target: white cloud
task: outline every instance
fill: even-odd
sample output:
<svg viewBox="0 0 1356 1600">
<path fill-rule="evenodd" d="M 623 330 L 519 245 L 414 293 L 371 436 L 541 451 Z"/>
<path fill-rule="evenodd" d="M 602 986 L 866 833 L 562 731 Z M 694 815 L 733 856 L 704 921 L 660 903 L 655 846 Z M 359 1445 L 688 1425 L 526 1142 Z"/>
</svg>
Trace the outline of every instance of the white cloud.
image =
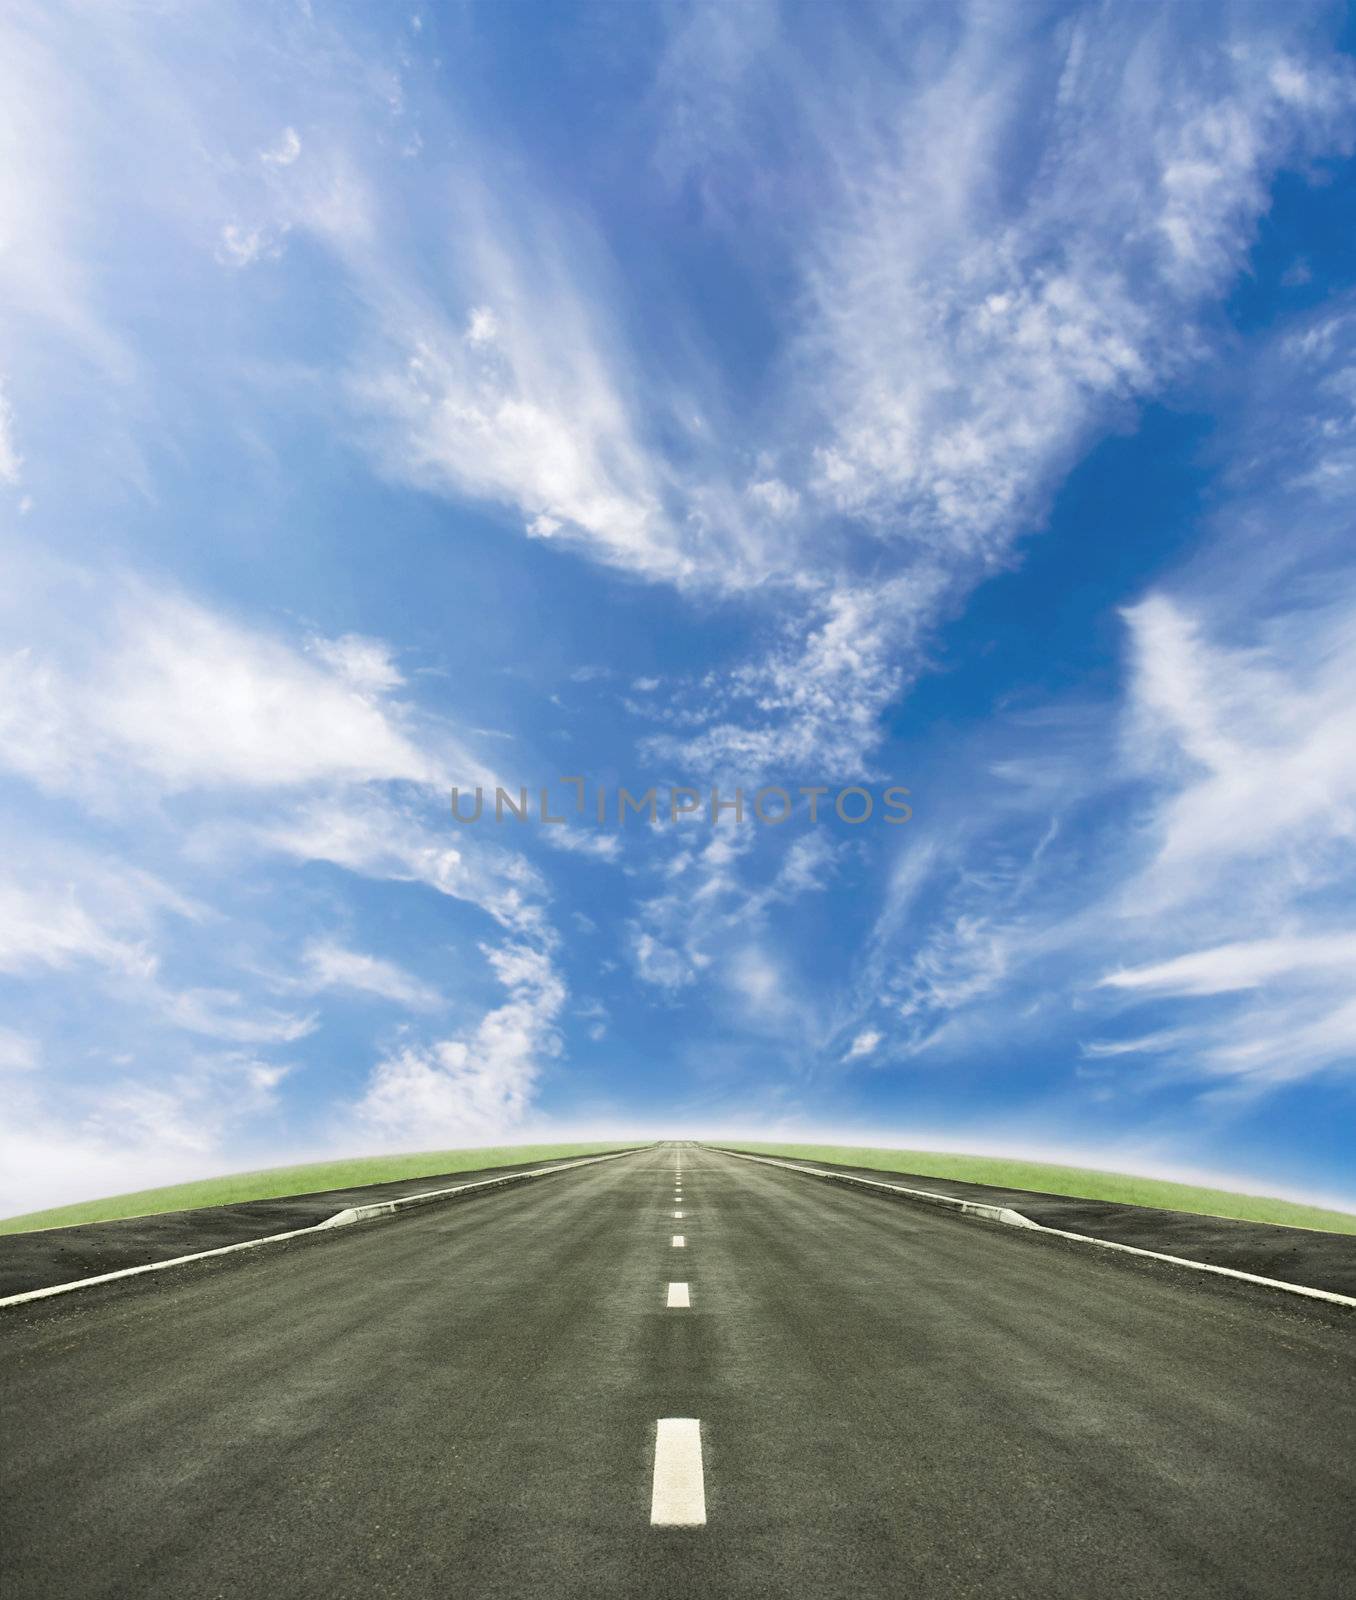
<svg viewBox="0 0 1356 1600">
<path fill-rule="evenodd" d="M 734 951 L 719 967 L 722 980 L 740 1001 L 743 1020 L 759 1025 L 776 1024 L 786 1019 L 794 1009 L 782 967 L 769 950 L 756 944 L 746 944 Z"/>
<path fill-rule="evenodd" d="M 970 1004 L 1000 987 L 1008 975 L 1013 946 L 1019 942 L 1013 930 L 995 919 L 976 913 L 962 913 L 938 926 L 915 953 L 892 987 L 901 1018 L 925 1024 Z M 927 1040 L 926 1027 L 920 1027 L 914 1042 L 920 1045 Z"/>
<path fill-rule="evenodd" d="M 805 611 L 794 610 L 782 643 L 754 662 L 699 682 L 692 695 L 706 709 L 710 724 L 694 734 L 658 734 L 644 742 L 648 755 L 676 763 L 684 771 L 757 787 L 764 781 L 798 782 L 860 778 L 880 737 L 880 713 L 903 689 L 907 674 L 899 656 L 904 642 L 914 637 L 937 594 L 936 582 L 919 573 L 909 580 L 864 587 L 846 586 L 831 589 Z"/>
<path fill-rule="evenodd" d="M 875 1029 L 867 1029 L 856 1034 L 843 1058 L 847 1062 L 864 1058 L 874 1053 L 884 1037 L 880 1031 Z"/>
<path fill-rule="evenodd" d="M 750 498 L 776 518 L 788 517 L 799 508 L 800 495 L 777 478 L 772 478 L 753 483 L 748 490 Z"/>
<path fill-rule="evenodd" d="M 782 12 L 775 0 L 749 0 L 735 9 L 717 0 L 695 0 L 669 16 L 670 33 L 657 75 L 654 104 L 660 119 L 654 164 L 668 184 L 694 193 L 708 219 L 737 227 L 748 218 L 748 194 L 739 182 L 741 158 L 747 163 L 749 147 L 768 146 L 769 129 L 751 90 L 759 84 L 784 47 L 777 28 Z"/>
<path fill-rule="evenodd" d="M 28 1072 L 37 1069 L 41 1058 L 41 1051 L 37 1040 L 16 1030 L 6 1027 L 0 1027 L 0 1072 Z"/>
<path fill-rule="evenodd" d="M 1101 14 L 1073 17 L 1035 50 L 1023 21 L 978 4 L 960 7 L 919 46 L 913 34 L 863 36 L 845 22 L 806 93 L 791 18 L 766 11 L 678 24 L 659 81 L 674 120 L 662 149 L 732 229 L 780 219 L 786 200 L 758 154 L 774 147 L 797 167 L 798 195 L 813 194 L 809 225 L 779 240 L 803 290 L 783 361 L 786 399 L 756 442 L 764 471 L 745 496 L 787 527 L 772 537 L 739 536 L 747 565 L 773 577 L 790 549 L 801 588 L 777 595 L 792 621 L 784 644 L 731 673 L 710 728 L 661 747 L 707 770 L 747 765 L 759 773 L 821 754 L 832 770 L 862 770 L 878 740 L 880 712 L 911 682 L 928 629 L 1037 527 L 1057 483 L 1093 437 L 1209 354 L 1211 304 L 1242 266 L 1275 171 L 1318 150 L 1349 148 L 1356 97 L 1345 62 L 1304 59 L 1302 30 L 1268 18 L 1259 37 L 1201 36 L 1193 13 L 1144 7 L 1110 25 Z M 869 586 L 830 532 L 845 521 L 878 547 Z M 833 648 L 836 615 L 859 652 L 860 694 Z M 693 501 L 720 501 L 713 474 Z M 700 132 L 691 125 L 691 106 L 705 108 Z"/>
<path fill-rule="evenodd" d="M 163 1017 L 173 1025 L 190 1032 L 241 1044 L 273 1044 L 294 1042 L 316 1030 L 317 1019 L 314 1015 L 298 1016 L 268 1008 L 252 1007 L 239 992 L 221 989 L 196 988 L 175 992 L 162 992 Z"/>
<path fill-rule="evenodd" d="M 15 443 L 13 410 L 1 384 L 0 386 L 0 480 L 13 485 L 19 483 L 22 460 Z"/>
<path fill-rule="evenodd" d="M 1134 674 L 1127 716 L 1127 760 L 1152 797 L 1145 829 L 1150 858 L 1127 879 L 1110 906 L 1130 947 L 1154 956 L 1102 971 L 1099 988 L 1125 1002 L 1197 1001 L 1167 1033 L 1172 1059 L 1250 1090 L 1349 1063 L 1356 1055 L 1356 1010 L 1349 997 L 1356 942 L 1343 899 L 1353 885 L 1350 845 L 1356 834 L 1356 756 L 1350 734 L 1356 664 L 1349 576 L 1327 575 L 1323 603 L 1272 605 L 1270 616 L 1245 623 L 1247 636 L 1227 645 L 1218 637 L 1225 621 L 1202 601 L 1154 594 L 1126 614 L 1135 643 Z M 1164 1053 L 1162 1032 L 1149 1035 L 1146 1052 Z M 1098 1040 L 1092 1049 L 1103 1056 L 1118 1048 L 1116 1040 Z"/>
<path fill-rule="evenodd" d="M 621 848 L 620 838 L 614 833 L 603 833 L 575 827 L 569 824 L 547 825 L 542 830 L 542 838 L 547 844 L 560 851 L 594 857 L 599 860 L 614 861 L 618 858 Z"/>
<path fill-rule="evenodd" d="M 809 832 L 794 840 L 787 849 L 785 857 L 772 886 L 770 901 L 788 901 L 804 893 L 820 890 L 827 886 L 845 847 L 836 843 L 825 833 Z"/>
<path fill-rule="evenodd" d="M 502 926 L 544 948 L 553 938 L 544 914 L 545 884 L 520 856 L 469 838 L 452 839 L 450 816 L 437 828 L 446 777 L 492 778 L 439 722 L 419 718 L 393 696 L 403 685 L 391 651 L 382 641 L 352 635 L 299 643 L 228 619 L 179 595 L 77 572 L 61 573 L 47 595 L 31 578 L 39 563 L 20 561 L 0 616 L 17 645 L 3 660 L 8 695 L 0 702 L 0 764 L 110 820 L 129 814 L 154 824 L 145 848 L 162 854 L 168 844 L 187 872 L 224 870 L 235 880 L 252 859 L 278 852 L 298 860 L 326 860 L 363 875 L 429 886 L 482 908 Z M 0 969 L 22 974 L 96 966 L 135 1037 L 155 1041 L 166 1027 L 246 1046 L 286 1045 L 314 1031 L 318 1017 L 277 1008 L 207 972 L 171 987 L 161 978 L 158 914 L 200 915 L 198 908 L 146 874 L 92 862 L 55 844 L 21 878 L 0 884 Z M 389 962 L 319 939 L 306 951 L 304 975 L 291 985 L 317 993 L 347 988 L 418 1009 L 436 1008 L 440 996 Z M 122 1108 L 150 1128 L 159 1118 L 171 1131 L 189 1090 L 155 1067 L 157 1043 Z M 175 819 L 165 798 L 191 791 L 202 799 Z M 241 970 L 261 970 L 245 948 L 228 957 Z M 202 955 L 176 945 L 176 972 Z M 517 1011 L 485 1023 L 487 1039 Z M 43 639 L 41 648 L 22 643 L 24 632 Z M 102 609 L 88 607 L 96 588 Z"/>
<path fill-rule="evenodd" d="M 1272 621 L 1265 641 L 1233 648 L 1209 637 L 1197 616 L 1166 595 L 1154 595 L 1126 613 L 1135 647 L 1135 681 L 1128 733 L 1131 761 L 1143 771 L 1175 776 L 1156 812 L 1157 850 L 1152 866 L 1130 887 L 1131 907 L 1143 914 L 1163 910 L 1205 890 L 1221 875 L 1265 857 L 1275 871 L 1329 842 L 1356 836 L 1356 742 L 1351 737 L 1351 683 L 1356 680 L 1356 639 L 1346 605 L 1309 609 Z"/>
<path fill-rule="evenodd" d="M 96 1105 L 80 1128 L 80 1135 L 91 1141 L 127 1151 L 153 1150 L 162 1156 L 180 1152 L 203 1157 L 218 1150 L 225 1135 L 240 1124 L 275 1109 L 278 1088 L 289 1069 L 240 1051 L 196 1058 L 189 1069 L 158 1083 L 130 1079 L 114 1084 L 98 1096 Z"/>
<path fill-rule="evenodd" d="M 202 1158 L 179 1143 L 168 1146 L 151 1141 L 133 1146 L 123 1130 L 82 1129 L 55 1112 L 17 1106 L 11 1101 L 6 1119 L 0 1124 L 0 1215 L 10 1216 L 109 1194 L 201 1177 L 203 1169 Z"/>
<path fill-rule="evenodd" d="M 92 281 L 89 219 L 106 195 L 89 169 L 88 153 L 99 121 L 87 83 L 72 67 L 62 20 L 52 6 L 8 7 L 0 23 L 0 102 L 8 108 L 0 139 L 0 286 L 9 315 L 16 320 L 6 344 L 27 360 L 33 353 L 22 337 L 26 325 L 67 342 L 88 377 L 118 385 L 123 403 L 135 366 L 124 343 L 108 330 Z M 129 104 L 123 83 L 122 107 Z"/>
<path fill-rule="evenodd" d="M 544 1062 L 560 1052 L 556 1025 L 568 994 L 547 952 L 521 943 L 481 948 L 508 996 L 503 1004 L 487 1012 L 467 1035 L 426 1045 L 407 1045 L 379 1063 L 354 1114 L 358 1124 L 387 1142 L 431 1145 L 499 1137 L 521 1122 L 529 1106 Z"/>
<path fill-rule="evenodd" d="M 176 130 L 175 150 L 254 150 L 260 159 L 219 161 L 210 186 L 227 257 L 254 261 L 290 230 L 308 230 L 344 276 L 355 342 L 336 362 L 390 472 L 441 492 L 511 507 L 526 531 L 572 542 L 598 560 L 661 581 L 741 594 L 770 579 L 762 605 L 790 617 L 782 641 L 735 672 L 710 724 L 681 751 L 709 769 L 744 761 L 762 771 L 811 754 L 859 773 L 877 742 L 879 715 L 916 672 L 922 634 L 1036 522 L 1055 482 L 1096 430 L 1169 380 L 1204 349 L 1200 309 L 1238 269 L 1275 169 L 1346 140 L 1351 88 L 1338 66 L 1307 57 L 1302 28 L 1268 18 L 1248 48 L 1227 21 L 1206 36 L 1157 7 L 1120 21 L 1075 17 L 1033 49 L 1028 29 L 983 7 L 962 7 L 921 53 L 888 28 L 868 45 L 853 26 L 835 22 L 809 94 L 797 17 L 765 5 L 734 14 L 704 8 L 675 22 L 646 111 L 662 128 L 655 160 L 670 181 L 694 188 L 713 226 L 751 227 L 791 286 L 773 386 L 750 402 L 696 355 L 699 329 L 678 326 L 659 382 L 631 337 L 625 275 L 585 220 L 530 189 L 523 164 L 448 123 L 460 152 L 445 253 L 428 272 L 398 224 L 404 189 L 378 152 L 406 143 L 404 67 L 373 65 L 336 29 L 307 37 L 332 74 L 328 92 L 297 102 L 297 126 L 277 127 L 276 96 L 251 97 L 252 133 L 218 128 L 158 55 L 159 39 L 121 16 L 107 25 L 139 72 L 147 110 Z M 271 61 L 284 76 L 297 46 L 275 36 Z M 856 685 L 840 645 L 859 634 Z"/>
<path fill-rule="evenodd" d="M 351 634 L 335 639 L 314 638 L 310 647 L 313 653 L 357 690 L 372 695 L 380 695 L 401 686 L 405 680 L 395 663 L 392 649 L 385 641 Z"/>
<path fill-rule="evenodd" d="M 468 343 L 474 346 L 480 346 L 494 343 L 499 331 L 499 322 L 492 309 L 486 306 L 473 308 L 468 319 L 467 329 L 465 337 Z"/>
<path fill-rule="evenodd" d="M 911 1050 L 976 1049 L 983 1038 L 1059 1039 L 1100 1065 L 1099 1091 L 1194 1079 L 1218 1102 L 1321 1072 L 1348 1072 L 1356 1050 L 1349 977 L 1356 954 L 1350 911 L 1356 826 L 1356 768 L 1352 742 L 1356 577 L 1350 568 L 1349 537 L 1356 474 L 1349 471 L 1356 324 L 1345 311 L 1284 329 L 1236 378 L 1241 412 L 1221 439 L 1235 450 L 1231 489 L 1207 538 L 1172 579 L 1125 611 L 1130 650 L 1121 711 L 1054 704 L 985 729 L 977 764 L 990 791 L 987 805 L 965 784 L 966 754 L 955 787 L 966 796 L 964 831 L 923 851 L 906 847 L 861 978 L 860 1015 L 900 1007 Z M 1016 733 L 1029 750 L 1002 752 Z"/>
<path fill-rule="evenodd" d="M 441 782 L 454 764 L 480 777 L 484 770 L 442 730 L 429 728 L 423 746 L 403 708 L 383 694 L 400 681 L 380 644 L 349 639 L 316 645 L 311 658 L 267 632 L 232 621 L 182 596 L 127 583 L 113 590 L 100 623 L 77 630 L 47 629 L 40 645 L 22 641 L 39 630 L 16 591 L 0 624 L 14 642 L 0 660 L 0 761 L 47 789 L 113 795 L 124 791 L 133 775 L 165 792 L 226 785 L 265 790 L 339 780 Z"/>
<path fill-rule="evenodd" d="M 243 1051 L 194 1056 L 159 1081 L 129 1076 L 98 1086 L 90 1102 L 80 1103 L 38 1073 L 8 1082 L 6 1116 L 0 1124 L 0 1215 L 10 1215 L 96 1197 L 200 1178 L 208 1171 L 239 1169 L 241 1148 L 235 1141 L 276 1123 L 280 1086 L 289 1069 Z M 261 1162 L 258 1145 L 250 1148 L 256 1167 L 278 1154 L 272 1145 Z"/>
<path fill-rule="evenodd" d="M 667 533 L 653 467 L 637 444 L 617 386 L 604 371 L 597 344 L 584 329 L 582 305 L 549 290 L 527 317 L 494 311 L 499 330 L 493 338 L 459 339 L 431 312 L 390 331 L 405 347 L 404 359 L 354 380 L 358 400 L 399 425 L 389 436 L 388 460 L 401 474 L 431 487 L 512 505 L 538 537 L 568 535 L 586 543 L 609 562 L 658 577 L 682 578 L 689 565 Z M 533 301 L 515 288 L 512 302 Z"/>
<path fill-rule="evenodd" d="M 260 153 L 260 160 L 267 165 L 277 167 L 291 166 L 300 156 L 302 149 L 302 144 L 299 136 L 294 128 L 289 126 L 284 128 L 275 144 Z"/>
<path fill-rule="evenodd" d="M 536 872 L 522 857 L 487 846 L 454 845 L 432 830 L 411 810 L 374 792 L 356 792 L 309 801 L 293 813 L 248 831 L 253 842 L 302 860 L 327 861 L 355 873 L 400 882 L 422 883 L 446 895 L 480 906 L 507 929 L 540 937 L 547 929 L 543 913 L 544 884 Z"/>
<path fill-rule="evenodd" d="M 1211 995 L 1258 988 L 1274 979 L 1309 973 L 1326 973 L 1334 969 L 1346 975 L 1356 969 L 1356 932 L 1345 931 L 1331 935 L 1307 935 L 1236 942 L 1196 951 L 1165 961 L 1112 972 L 1101 979 L 1103 985 L 1117 989 L 1176 995 Z"/>
<path fill-rule="evenodd" d="M 1285 17 L 1184 43 L 1172 8 L 1062 18 L 1033 50 L 1028 24 L 980 5 L 906 28 L 830 18 L 811 87 L 790 14 L 772 5 L 684 12 L 649 106 L 668 113 L 657 164 L 715 226 L 739 224 L 751 283 L 794 286 L 768 319 L 783 347 L 737 391 L 692 353 L 710 332 L 640 301 L 600 239 L 526 187 L 520 151 L 494 162 L 457 128 L 458 177 L 441 193 L 448 254 L 435 260 L 399 223 L 420 209 L 392 177 L 410 143 L 402 75 L 307 23 L 305 63 L 275 34 L 252 56 L 278 74 L 237 95 L 229 128 L 209 87 L 184 88 L 170 20 L 110 10 L 86 58 L 65 59 L 66 14 L 28 6 L 0 60 L 15 160 L 0 162 L 0 272 L 9 304 L 69 338 L 107 383 L 35 381 L 17 367 L 26 454 L 42 465 L 30 394 L 110 390 L 110 412 L 176 418 L 177 392 L 129 393 L 149 376 L 106 330 L 114 314 L 90 288 L 129 192 L 119 172 L 134 173 L 139 215 L 163 214 L 137 269 L 196 250 L 213 285 L 201 324 L 265 288 L 255 275 L 211 271 L 211 250 L 247 266 L 305 232 L 339 289 L 354 342 L 310 372 L 314 392 L 353 406 L 394 477 L 507 507 L 527 531 L 654 580 L 741 596 L 740 624 L 782 619 L 771 647 L 691 685 L 687 705 L 653 707 L 669 737 L 650 746 L 695 771 L 737 778 L 862 774 L 875 754 L 882 713 L 910 685 L 929 628 L 1038 521 L 1053 485 L 1090 439 L 1180 372 L 1210 344 L 1200 316 L 1238 270 L 1277 165 L 1344 143 L 1349 85 L 1288 48 Z M 24 636 L 26 598 L 8 608 L 20 626 L 0 684 L 0 759 L 44 788 L 103 808 L 230 794 L 242 841 L 465 898 L 516 934 L 545 942 L 545 885 L 518 858 L 445 833 L 430 821 L 432 787 L 480 770 L 455 739 L 395 699 L 402 677 L 386 645 L 353 636 L 309 646 L 165 594 L 99 589 L 96 577 L 71 615 L 99 622 Z M 1347 771 L 1334 740 L 1343 659 L 1291 673 L 1288 640 L 1221 646 L 1207 615 L 1149 604 L 1135 624 L 1148 653 L 1199 666 L 1207 720 L 1169 683 L 1138 697 L 1159 751 L 1147 821 L 1159 854 L 1116 909 L 1182 912 L 1162 946 L 1114 953 L 1145 974 L 1259 941 L 1261 927 L 1206 927 L 1207 888 L 1258 861 L 1274 904 L 1294 913 L 1287 873 L 1321 887 L 1348 836 Z M 673 892 L 643 907 L 634 933 L 638 968 L 671 987 L 693 978 L 775 900 L 820 886 L 834 862 L 802 852 L 752 894 L 740 881 L 741 857 L 707 852 L 673 868 Z M 917 1020 L 987 998 L 1013 978 L 1023 928 L 1012 909 L 984 918 L 963 897 L 892 998 Z M 151 946 L 81 891 L 24 958 L 136 971 Z M 469 1079 L 471 1037 L 416 1051 L 433 1101 L 493 1102 L 498 1090 Z M 201 1023 L 281 1030 L 292 1025 L 202 984 L 173 1002 Z M 560 828 L 547 843 L 615 856 L 616 840 Z M 1260 688 L 1261 707 L 1227 704 L 1221 665 Z M 749 958 L 735 972 L 751 1002 L 771 997 L 766 968 Z M 1267 996 L 1323 964 L 1269 971 L 1248 993 Z M 1286 795 L 1262 794 L 1257 770 L 1279 749 Z M 348 968 L 388 987 L 401 976 Z"/>
<path fill-rule="evenodd" d="M 1339 990 L 1325 1006 L 1308 1011 L 1287 1003 L 1259 1007 L 1247 1012 L 1227 1037 L 1212 1040 L 1205 1053 L 1206 1063 L 1222 1075 L 1241 1078 L 1250 1087 L 1265 1087 L 1309 1076 L 1324 1067 L 1338 1065 L 1349 1074 L 1356 1055 L 1356 1000 L 1349 999 L 1345 990 Z"/>
<path fill-rule="evenodd" d="M 588 1001 L 574 1007 L 574 1015 L 587 1023 L 586 1032 L 591 1042 L 598 1043 L 606 1039 L 610 1015 L 606 1007 L 597 1001 Z"/>
<path fill-rule="evenodd" d="M 304 984 L 316 990 L 336 989 L 368 994 L 416 1009 L 436 1009 L 442 1002 L 440 994 L 431 986 L 421 982 L 392 962 L 349 949 L 332 940 L 317 939 L 309 942 L 303 954 Z"/>
<path fill-rule="evenodd" d="M 740 864 L 755 850 L 757 824 L 736 825 L 726 821 L 698 848 L 679 830 L 673 849 L 654 864 L 663 886 L 662 892 L 640 902 L 627 928 L 629 955 L 637 978 L 672 995 L 710 973 L 741 1001 L 746 1018 L 761 1027 L 776 1021 L 798 1021 L 806 1035 L 816 1026 L 792 996 L 792 981 L 761 937 L 775 910 L 825 888 L 841 856 L 843 847 L 812 831 L 790 840 L 771 874 L 757 887 L 745 883 Z"/>
<path fill-rule="evenodd" d="M 1126 1039 L 1089 1041 L 1081 1045 L 1081 1055 L 1092 1060 L 1145 1054 L 1154 1055 L 1189 1047 L 1199 1042 L 1199 1032 L 1193 1028 L 1162 1029 L 1151 1034 Z"/>
<path fill-rule="evenodd" d="M 897 80 L 874 73 L 866 82 L 889 87 L 874 140 L 854 123 L 843 198 L 816 244 L 805 361 L 821 382 L 827 431 L 818 453 L 817 489 L 839 508 L 869 516 L 887 538 L 905 537 L 984 559 L 1001 552 L 1041 509 L 1041 500 L 1096 421 L 1106 420 L 1119 402 L 1149 392 L 1201 351 L 1192 319 L 1240 267 L 1274 170 L 1312 144 L 1350 142 L 1352 77 L 1331 62 L 1309 68 L 1310 95 L 1276 70 L 1278 44 L 1235 48 L 1232 39 L 1194 40 L 1188 67 L 1178 29 L 1195 27 L 1185 14 L 1145 9 L 1116 29 L 1090 14 L 1069 23 L 1057 84 L 1048 52 L 1027 50 L 1021 20 L 975 6 L 961 12 L 955 48 L 902 94 Z M 1020 140 L 1028 149 L 1019 173 L 1002 182 L 1004 152 Z M 1032 126 L 1032 95 L 1052 109 Z"/>
<path fill-rule="evenodd" d="M 632 933 L 632 955 L 637 975 L 645 982 L 667 990 L 676 990 L 691 982 L 695 974 L 693 967 L 676 948 L 665 944 L 647 929 L 637 928 Z"/>
<path fill-rule="evenodd" d="M 44 972 L 77 972 L 86 966 L 102 978 L 101 991 L 139 1025 L 164 1026 L 241 1044 L 289 1043 L 312 1032 L 316 1024 L 315 1016 L 298 1016 L 255 1003 L 235 990 L 202 986 L 174 988 L 162 982 L 161 946 L 174 947 L 163 924 L 165 913 L 198 922 L 205 915 L 201 908 L 146 872 L 16 830 L 15 843 L 21 842 L 26 863 L 0 884 L 0 971 L 36 982 Z"/>
<path fill-rule="evenodd" d="M 224 264 L 241 268 L 250 266 L 261 260 L 276 259 L 281 252 L 279 232 L 266 227 L 256 227 L 238 222 L 230 222 L 223 225 L 220 231 L 217 259 Z"/>
<path fill-rule="evenodd" d="M 156 956 L 145 941 L 117 935 L 106 923 L 85 909 L 73 885 L 56 883 L 25 886 L 11 881 L 0 883 L 0 971 L 23 973 L 42 967 L 62 969 L 85 961 L 135 977 L 150 978 L 157 968 Z"/>
</svg>

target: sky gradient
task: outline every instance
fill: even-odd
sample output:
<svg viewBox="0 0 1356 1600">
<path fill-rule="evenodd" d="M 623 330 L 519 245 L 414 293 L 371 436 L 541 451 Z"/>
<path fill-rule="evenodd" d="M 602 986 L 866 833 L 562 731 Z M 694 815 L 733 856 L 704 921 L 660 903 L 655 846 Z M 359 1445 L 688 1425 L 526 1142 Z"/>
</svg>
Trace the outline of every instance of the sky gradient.
<svg viewBox="0 0 1356 1600">
<path fill-rule="evenodd" d="M 0 1211 L 235 1169 L 347 1153 L 630 1134 L 831 1138 L 1072 1160 L 1356 1205 L 1356 543 L 1356 74 L 1344 6 L 612 4 L 15 3 L 0 22 L 0 821 Z M 866 786 L 878 799 L 870 822 L 678 819 L 454 824 L 450 790 L 553 785 L 572 773 L 606 789 Z M 913 818 L 886 824 L 878 797 L 907 786 Z"/>
</svg>

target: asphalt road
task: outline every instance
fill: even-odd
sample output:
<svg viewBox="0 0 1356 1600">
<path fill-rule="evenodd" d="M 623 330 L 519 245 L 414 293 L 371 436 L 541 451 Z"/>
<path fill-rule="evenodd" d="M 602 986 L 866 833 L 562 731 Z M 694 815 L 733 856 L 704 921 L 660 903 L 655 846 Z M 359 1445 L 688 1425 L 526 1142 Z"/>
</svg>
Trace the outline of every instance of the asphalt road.
<svg viewBox="0 0 1356 1600">
<path fill-rule="evenodd" d="M 480 1181 L 497 1181 L 519 1172 L 564 1164 L 581 1157 L 569 1157 L 554 1161 L 527 1162 L 288 1196 L 0 1235 L 0 1298 L 290 1231 L 316 1226 L 345 1209 Z"/>
<path fill-rule="evenodd" d="M 849 1174 L 872 1181 L 891 1183 L 1011 1208 L 1040 1225 L 1341 1294 L 1356 1298 L 1356 1234 L 1334 1233 L 1307 1228 L 1257 1222 L 941 1178 L 895 1170 L 812 1161 L 796 1161 L 807 1169 Z M 0 1287 L 5 1281 L 5 1239 L 0 1236 Z"/>
<path fill-rule="evenodd" d="M 961 1217 L 872 1197 L 696 1148 L 667 1146 L 496 1194 L 0 1313 L 0 1589 L 6 1597 L 226 1597 L 772 1596 L 1184 1596 L 1347 1596 L 1356 1591 L 1356 1315 Z M 657 1483 L 654 1444 L 660 1419 L 698 1423 L 668 1430 Z M 704 1505 L 704 1525 L 654 1526 L 651 1516 L 692 1516 Z"/>
</svg>

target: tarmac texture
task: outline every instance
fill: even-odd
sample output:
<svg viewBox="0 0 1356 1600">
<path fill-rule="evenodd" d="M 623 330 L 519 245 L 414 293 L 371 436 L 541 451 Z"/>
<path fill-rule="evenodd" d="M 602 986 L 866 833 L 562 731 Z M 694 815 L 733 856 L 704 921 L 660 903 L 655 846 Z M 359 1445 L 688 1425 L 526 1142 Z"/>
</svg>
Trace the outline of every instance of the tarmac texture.
<svg viewBox="0 0 1356 1600">
<path fill-rule="evenodd" d="M 1356 1593 L 1356 1313 L 920 1206 L 902 1205 L 690 1145 L 668 1145 L 443 1206 L 0 1311 L 0 1590 L 8 1600 L 81 1600 L 85 1597 L 583 1597 L 1089 1597 L 1338 1597 Z"/>
</svg>

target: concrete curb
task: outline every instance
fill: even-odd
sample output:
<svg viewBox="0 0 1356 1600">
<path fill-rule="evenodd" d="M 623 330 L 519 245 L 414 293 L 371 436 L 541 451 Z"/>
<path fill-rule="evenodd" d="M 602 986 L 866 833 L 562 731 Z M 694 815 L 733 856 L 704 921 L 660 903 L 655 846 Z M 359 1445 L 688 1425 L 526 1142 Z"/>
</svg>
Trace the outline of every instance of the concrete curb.
<svg viewBox="0 0 1356 1600">
<path fill-rule="evenodd" d="M 632 1149 L 563 1162 L 553 1166 L 511 1173 L 504 1176 L 406 1196 L 365 1206 L 347 1208 L 318 1223 L 297 1229 L 98 1275 L 0 1298 L 0 1308 L 23 1304 L 196 1261 L 273 1244 L 371 1220 L 416 1206 L 464 1197 L 588 1165 L 621 1158 L 648 1147 L 639 1146 Z"/>
<path fill-rule="evenodd" d="M 834 1182 L 883 1191 L 898 1196 L 1027 1229 L 1040 1229 L 1039 1225 L 1014 1210 L 881 1181 L 865 1179 L 851 1175 L 802 1166 L 794 1162 L 750 1154 L 718 1146 L 709 1146 L 722 1153 L 738 1158 L 780 1167 Z"/>
<path fill-rule="evenodd" d="M 1275 1279 L 1230 1268 L 1043 1225 L 1010 1208 L 989 1205 L 856 1176 L 802 1166 L 794 1162 L 754 1155 L 714 1145 L 707 1147 L 733 1157 L 779 1167 L 842 1184 L 886 1192 L 907 1199 L 911 1199 L 1098 1248 L 1156 1260 L 1208 1274 L 1215 1275 L 1350 1308 L 1356 1308 L 1356 1297 Z"/>
</svg>

